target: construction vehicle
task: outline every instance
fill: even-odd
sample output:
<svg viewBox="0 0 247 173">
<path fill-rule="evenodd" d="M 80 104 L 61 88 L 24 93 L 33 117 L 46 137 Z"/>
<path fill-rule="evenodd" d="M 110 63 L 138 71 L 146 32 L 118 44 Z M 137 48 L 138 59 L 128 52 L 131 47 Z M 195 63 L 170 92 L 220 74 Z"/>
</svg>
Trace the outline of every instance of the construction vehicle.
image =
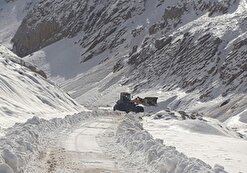
<svg viewBox="0 0 247 173">
<path fill-rule="evenodd" d="M 142 106 L 138 106 L 138 104 L 132 101 L 131 98 L 131 94 L 126 92 L 122 92 L 121 94 L 120 92 L 120 98 L 117 102 L 113 108 L 114 111 L 118 110 L 119 111 L 123 111 L 127 113 L 132 112 L 138 113 L 140 112 L 144 112 L 144 108 Z"/>
</svg>

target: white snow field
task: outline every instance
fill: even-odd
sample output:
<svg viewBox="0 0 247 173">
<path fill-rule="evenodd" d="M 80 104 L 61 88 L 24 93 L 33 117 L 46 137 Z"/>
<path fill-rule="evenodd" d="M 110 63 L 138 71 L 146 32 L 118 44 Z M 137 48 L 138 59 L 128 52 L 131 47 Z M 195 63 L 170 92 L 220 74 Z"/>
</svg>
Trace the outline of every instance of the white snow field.
<svg viewBox="0 0 247 173">
<path fill-rule="evenodd" d="M 44 118 L 49 119 L 56 117 L 62 117 L 66 115 L 75 113 L 86 109 L 81 106 L 74 101 L 69 95 L 65 93 L 52 83 L 37 73 L 35 71 L 30 64 L 24 64 L 24 61 L 19 58 L 11 52 L 6 48 L 0 45 L 0 128 L 5 128 L 13 126 L 17 122 L 25 122 L 29 118 L 36 116 Z"/>
<path fill-rule="evenodd" d="M 247 141 L 237 136 L 234 132 L 229 130 L 225 125 L 214 119 L 208 118 L 203 117 L 203 118 L 193 120 L 191 119 L 182 120 L 178 118 L 179 114 L 170 113 L 165 111 L 162 111 L 155 114 L 150 117 L 145 117 L 143 121 L 143 126 L 153 137 L 162 139 L 165 145 L 174 146 L 180 152 L 184 153 L 186 156 L 198 158 L 213 166 L 216 164 L 219 164 L 224 166 L 226 170 L 232 173 L 246 172 L 247 167 L 246 166 L 247 153 L 246 149 L 247 145 Z"/>
</svg>

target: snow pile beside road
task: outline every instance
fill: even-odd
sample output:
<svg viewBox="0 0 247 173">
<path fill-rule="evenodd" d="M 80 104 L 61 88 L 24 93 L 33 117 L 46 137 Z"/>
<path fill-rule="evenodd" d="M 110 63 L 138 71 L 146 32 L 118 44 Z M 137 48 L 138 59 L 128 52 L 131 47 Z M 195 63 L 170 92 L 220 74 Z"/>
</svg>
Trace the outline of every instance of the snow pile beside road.
<svg viewBox="0 0 247 173">
<path fill-rule="evenodd" d="M 247 149 L 247 141 L 241 138 L 242 136 L 235 132 L 235 130 L 228 128 L 231 124 L 226 124 L 219 121 L 215 119 L 207 117 L 203 117 L 195 119 L 191 119 L 187 118 L 183 120 L 184 119 L 179 118 L 179 113 L 175 112 L 175 117 L 170 118 L 169 113 L 162 111 L 160 113 L 152 115 L 149 117 L 143 117 L 143 127 L 155 138 L 163 139 L 165 145 L 171 146 L 175 146 L 177 151 L 184 153 L 186 156 L 200 159 L 201 160 L 206 161 L 209 165 L 213 167 L 216 163 L 224 166 L 227 171 L 233 173 L 246 172 Z M 239 119 L 234 119 L 232 118 L 229 123 L 236 125 Z M 154 119 L 153 117 L 157 117 L 158 114 L 162 118 L 158 119 Z M 190 117 L 192 115 L 187 112 Z"/>
<path fill-rule="evenodd" d="M 0 173 L 21 173 L 25 172 L 25 168 L 30 160 L 35 157 L 39 157 L 41 155 L 42 147 L 46 146 L 49 141 L 49 136 L 57 133 L 65 129 L 65 128 L 69 128 L 84 120 L 88 119 L 93 118 L 99 115 L 104 115 L 104 112 L 82 112 L 82 113 L 71 115 L 69 115 L 64 118 L 56 118 L 49 120 L 42 119 L 37 117 L 30 119 L 25 123 L 19 123 L 8 129 L 6 135 L 0 139 Z"/>
<path fill-rule="evenodd" d="M 197 172 L 204 173 L 225 173 L 224 168 L 218 165 L 215 165 L 214 169 L 207 164 L 202 161 L 198 159 L 193 158 L 189 158 L 183 154 L 178 152 L 175 147 L 167 146 L 163 145 L 163 141 L 159 139 L 155 139 L 145 130 L 143 128 L 142 124 L 132 115 L 128 115 L 125 120 L 121 123 L 118 128 L 116 137 L 118 142 L 125 147 L 130 151 L 132 155 L 138 154 L 142 154 L 147 164 L 150 165 L 150 172 L 154 172 L 161 173 L 165 172 L 180 173 Z"/>
</svg>

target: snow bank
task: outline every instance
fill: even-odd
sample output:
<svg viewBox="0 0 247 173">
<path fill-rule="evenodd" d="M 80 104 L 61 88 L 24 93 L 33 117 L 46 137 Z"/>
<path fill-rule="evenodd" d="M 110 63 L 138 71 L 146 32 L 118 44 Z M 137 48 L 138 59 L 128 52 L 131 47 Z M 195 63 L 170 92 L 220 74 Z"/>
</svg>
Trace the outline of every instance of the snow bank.
<svg viewBox="0 0 247 173">
<path fill-rule="evenodd" d="M 0 139 L 0 173 L 21 173 L 25 172 L 25 167 L 32 158 L 36 156 L 40 156 L 42 147 L 40 146 L 46 146 L 49 141 L 49 135 L 55 134 L 64 129 L 69 128 L 84 120 L 90 119 L 95 117 L 99 115 L 104 115 L 104 111 L 100 112 L 84 112 L 77 114 L 69 115 L 64 118 L 56 118 L 49 120 L 42 119 L 37 117 L 34 117 L 26 122 L 25 123 L 17 124 L 10 128 L 6 130 L 7 132 L 5 136 Z"/>
<path fill-rule="evenodd" d="M 167 146 L 163 145 L 163 140 L 158 139 L 154 139 L 147 131 L 142 128 L 144 127 L 140 123 L 137 118 L 132 115 L 128 115 L 123 122 L 121 122 L 118 128 L 116 137 L 118 142 L 129 150 L 132 155 L 138 154 L 142 154 L 146 162 L 150 167 L 150 172 L 165 173 L 187 173 L 191 172 L 210 173 L 225 173 L 224 168 L 221 166 L 217 165 L 213 168 L 207 164 L 200 160 L 195 158 L 189 158 L 182 153 L 178 152 L 175 147 Z"/>
<path fill-rule="evenodd" d="M 213 135 L 218 135 L 239 138 L 239 134 L 234 131 L 227 128 L 226 126 L 216 119 L 215 119 L 208 117 L 203 117 L 203 114 L 195 113 L 191 113 L 183 111 L 172 111 L 168 109 L 167 110 L 163 110 L 158 112 L 154 114 L 147 114 L 148 116 L 144 118 L 146 123 L 151 122 L 157 124 L 157 127 L 163 127 L 163 129 L 166 127 L 173 130 L 185 132 L 195 133 Z M 145 130 L 149 131 L 146 127 Z M 156 121 L 156 120 L 160 120 L 161 121 Z M 148 118 L 150 115 L 150 119 Z"/>
<path fill-rule="evenodd" d="M 227 171 L 233 173 L 246 172 L 247 149 L 247 141 L 242 139 L 237 133 L 229 128 L 227 128 L 225 124 L 218 121 L 218 120 L 207 117 L 203 117 L 203 120 L 196 119 L 194 120 L 188 119 L 184 120 L 174 119 L 168 119 L 167 116 L 162 119 L 152 119 L 152 115 L 151 117 L 143 117 L 142 123 L 145 130 L 146 130 L 155 138 L 163 139 L 165 145 L 171 146 L 175 146 L 177 151 L 184 153 L 187 157 L 193 157 L 207 162 L 210 166 L 214 166 L 216 163 L 224 166 Z M 237 124 L 232 120 L 229 122 L 234 122 L 233 125 Z"/>
</svg>

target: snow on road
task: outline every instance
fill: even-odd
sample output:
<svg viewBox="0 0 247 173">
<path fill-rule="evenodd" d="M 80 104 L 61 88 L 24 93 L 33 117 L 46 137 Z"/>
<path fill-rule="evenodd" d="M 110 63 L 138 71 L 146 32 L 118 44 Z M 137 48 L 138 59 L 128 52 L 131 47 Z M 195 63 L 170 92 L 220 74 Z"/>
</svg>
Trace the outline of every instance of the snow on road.
<svg viewBox="0 0 247 173">
<path fill-rule="evenodd" d="M 66 116 L 64 119 L 60 118 L 55 118 L 51 120 L 46 120 L 35 117 L 22 124 L 20 123 L 11 128 L 7 129 L 7 133 L 0 141 L 0 173 L 7 173 L 13 172 L 20 173 L 91 173 L 149 173 L 173 172 L 176 173 L 188 172 L 213 173 L 225 173 L 224 168 L 217 166 L 213 168 L 201 160 L 187 157 L 187 156 L 177 151 L 175 147 L 163 145 L 161 140 L 153 138 L 142 126 L 138 118 L 141 118 L 136 114 L 131 114 L 127 115 L 117 112 L 97 110 L 99 111 L 83 112 L 70 116 Z"/>
<path fill-rule="evenodd" d="M 105 118 L 101 118 L 94 122 L 85 123 L 79 128 L 71 133 L 65 141 L 62 141 L 63 144 L 67 153 L 72 156 L 71 160 L 78 160 L 82 166 L 82 170 L 85 172 L 95 172 L 93 173 L 102 172 L 120 172 L 117 167 L 117 166 L 114 161 L 107 157 L 103 152 L 96 139 L 100 135 L 114 123 L 115 122 L 111 119 L 115 119 L 112 117 L 103 117 Z"/>
<path fill-rule="evenodd" d="M 108 116 L 102 116 L 86 122 L 81 123 L 80 125 L 73 128 L 64 130 L 63 132 L 54 137 L 53 142 L 47 149 L 45 156 L 42 162 L 46 166 L 42 165 L 43 169 L 35 172 L 54 173 L 76 173 L 80 172 L 85 173 L 117 173 L 124 172 L 123 168 L 112 158 L 107 155 L 99 142 L 99 138 L 108 130 L 117 125 L 119 120 L 123 117 L 115 113 L 114 115 L 118 117 Z M 30 170 L 31 172 L 34 170 Z"/>
</svg>

